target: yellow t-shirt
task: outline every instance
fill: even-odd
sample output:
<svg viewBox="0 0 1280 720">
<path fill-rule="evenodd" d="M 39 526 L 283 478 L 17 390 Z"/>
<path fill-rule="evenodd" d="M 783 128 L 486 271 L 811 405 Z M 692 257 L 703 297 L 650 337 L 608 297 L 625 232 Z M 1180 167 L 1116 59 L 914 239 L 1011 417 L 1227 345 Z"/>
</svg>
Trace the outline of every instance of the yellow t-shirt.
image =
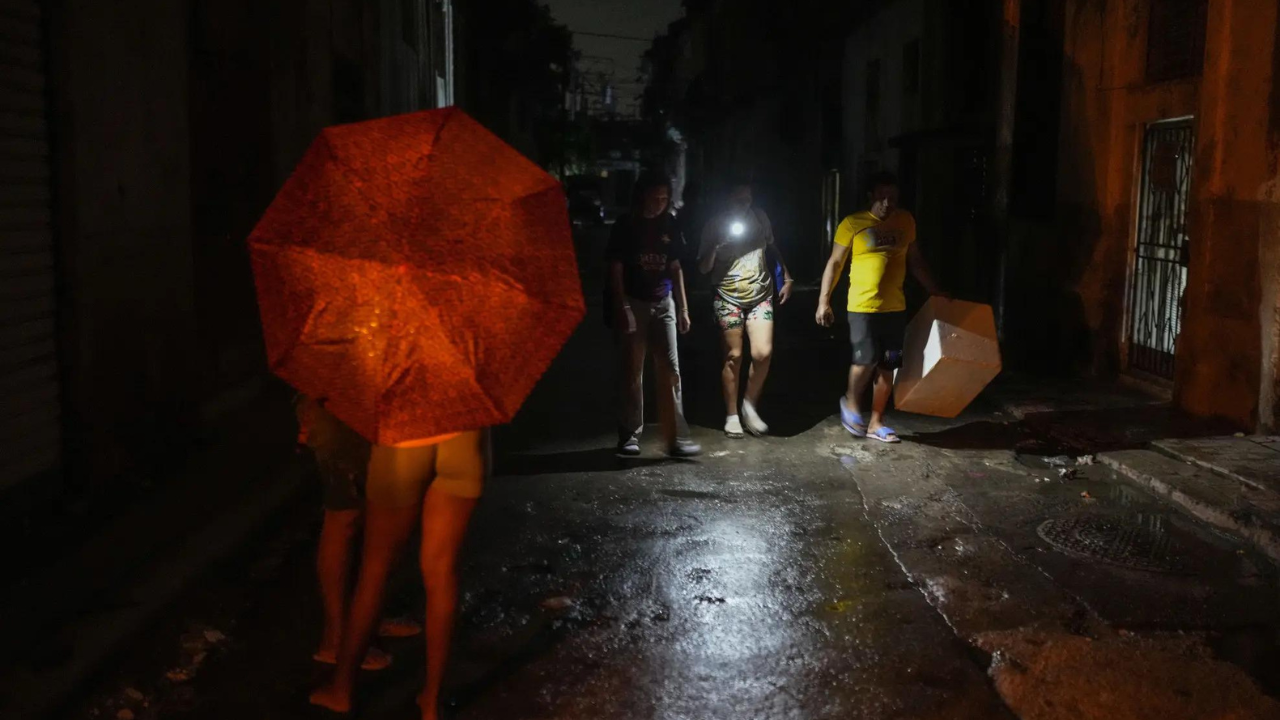
<svg viewBox="0 0 1280 720">
<path fill-rule="evenodd" d="M 845 218 L 839 226 L 834 241 L 838 245 L 850 248 L 850 284 L 847 308 L 849 312 L 876 313 L 904 311 L 906 307 L 903 285 L 906 274 L 908 249 L 915 240 L 916 233 L 915 220 L 909 212 L 899 209 L 882 221 L 868 211 L 859 212 Z"/>
</svg>

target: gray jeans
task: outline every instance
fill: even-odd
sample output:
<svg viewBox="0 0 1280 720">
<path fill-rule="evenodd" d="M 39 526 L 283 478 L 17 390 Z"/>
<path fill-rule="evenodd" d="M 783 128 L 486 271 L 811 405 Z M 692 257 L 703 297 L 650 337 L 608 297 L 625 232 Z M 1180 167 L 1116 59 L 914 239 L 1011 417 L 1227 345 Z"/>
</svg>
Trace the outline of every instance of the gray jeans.
<svg viewBox="0 0 1280 720">
<path fill-rule="evenodd" d="M 624 328 L 615 328 L 619 360 L 619 435 L 624 439 L 633 435 L 638 436 L 643 428 L 643 373 L 646 354 L 652 355 L 658 388 L 656 393 L 664 439 L 669 445 L 677 439 L 689 439 L 690 431 L 683 412 L 681 381 L 677 348 L 678 328 L 674 300 L 669 296 L 660 301 L 650 302 L 630 299 L 629 303 L 636 320 L 635 333 L 626 333 Z"/>
</svg>

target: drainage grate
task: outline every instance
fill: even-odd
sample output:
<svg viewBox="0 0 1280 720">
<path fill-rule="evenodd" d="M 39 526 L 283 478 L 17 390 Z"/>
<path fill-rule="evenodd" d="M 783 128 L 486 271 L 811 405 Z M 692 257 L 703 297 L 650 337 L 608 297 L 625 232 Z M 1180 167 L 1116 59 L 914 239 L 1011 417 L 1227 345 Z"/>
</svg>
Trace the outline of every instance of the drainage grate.
<svg viewBox="0 0 1280 720">
<path fill-rule="evenodd" d="M 1112 518 L 1090 517 L 1047 520 L 1036 529 L 1039 536 L 1057 550 L 1079 559 L 1099 561 L 1127 568 L 1160 573 L 1178 573 L 1185 569 L 1176 554 L 1176 546 L 1164 526 L 1165 521 L 1163 517 L 1147 515 L 1136 517 L 1128 521 Z"/>
</svg>

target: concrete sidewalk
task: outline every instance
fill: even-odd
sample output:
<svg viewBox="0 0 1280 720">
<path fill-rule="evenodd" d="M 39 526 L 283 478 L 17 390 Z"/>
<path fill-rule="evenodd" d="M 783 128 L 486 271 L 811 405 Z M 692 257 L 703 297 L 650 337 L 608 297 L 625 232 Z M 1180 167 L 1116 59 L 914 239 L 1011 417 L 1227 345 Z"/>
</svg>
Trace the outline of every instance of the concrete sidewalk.
<svg viewBox="0 0 1280 720">
<path fill-rule="evenodd" d="M 1280 562 L 1280 437 L 1218 437 L 1158 440 L 1147 450 L 1126 450 L 1101 454 L 1100 460 L 1120 474 L 1176 504 L 1192 516 L 1217 528 L 1245 539 L 1274 561 Z"/>
</svg>

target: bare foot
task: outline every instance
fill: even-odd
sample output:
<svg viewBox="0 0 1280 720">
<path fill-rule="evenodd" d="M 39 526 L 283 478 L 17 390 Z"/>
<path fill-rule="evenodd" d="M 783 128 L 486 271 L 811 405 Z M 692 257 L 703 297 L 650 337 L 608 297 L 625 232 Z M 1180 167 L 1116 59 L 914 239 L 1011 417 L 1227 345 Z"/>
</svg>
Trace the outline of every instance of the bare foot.
<svg viewBox="0 0 1280 720">
<path fill-rule="evenodd" d="M 309 698 L 311 704 L 336 713 L 345 714 L 351 712 L 351 700 L 349 694 L 342 694 L 330 686 L 324 686 L 312 692 Z"/>
</svg>

